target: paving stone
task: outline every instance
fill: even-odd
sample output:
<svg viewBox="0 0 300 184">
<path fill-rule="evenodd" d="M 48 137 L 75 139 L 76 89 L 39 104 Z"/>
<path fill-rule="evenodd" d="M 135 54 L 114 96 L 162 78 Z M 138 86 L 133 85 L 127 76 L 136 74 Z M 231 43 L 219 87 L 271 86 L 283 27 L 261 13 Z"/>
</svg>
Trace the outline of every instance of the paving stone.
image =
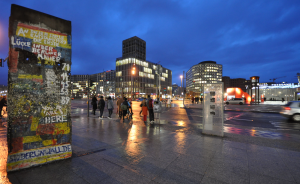
<svg viewBox="0 0 300 184">
<path fill-rule="evenodd" d="M 222 181 L 216 180 L 218 179 L 207 177 L 209 176 L 204 176 L 204 178 L 202 180 L 200 184 L 229 184 L 227 183 Z"/>
<path fill-rule="evenodd" d="M 260 174 L 254 173 L 250 173 L 250 184 L 279 184 L 297 184 L 293 181 L 289 181 L 285 180 L 272 177 Z"/>
<path fill-rule="evenodd" d="M 183 169 L 174 165 L 169 165 L 158 177 L 153 180 L 156 181 L 156 182 L 165 184 L 166 183 L 178 183 L 182 184 L 182 183 L 186 184 L 193 183 L 200 183 L 203 177 L 203 175 L 194 172 L 189 170 Z"/>
</svg>

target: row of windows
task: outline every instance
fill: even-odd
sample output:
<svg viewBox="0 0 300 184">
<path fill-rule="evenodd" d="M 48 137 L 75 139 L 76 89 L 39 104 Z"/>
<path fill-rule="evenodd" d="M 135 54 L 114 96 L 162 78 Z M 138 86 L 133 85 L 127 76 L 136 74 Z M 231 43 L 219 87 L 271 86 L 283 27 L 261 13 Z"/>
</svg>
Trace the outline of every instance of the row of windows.
<svg viewBox="0 0 300 184">
<path fill-rule="evenodd" d="M 154 74 L 149 74 L 139 71 L 139 76 L 144 77 L 151 78 L 149 79 L 154 79 Z"/>
<path fill-rule="evenodd" d="M 125 59 L 116 61 L 116 66 L 119 66 L 127 64 L 134 63 L 138 65 L 145 66 L 143 67 L 147 67 L 149 66 L 148 62 L 145 62 L 135 58 L 127 58 Z"/>
<path fill-rule="evenodd" d="M 152 74 L 152 69 L 144 67 L 144 72 Z"/>
</svg>

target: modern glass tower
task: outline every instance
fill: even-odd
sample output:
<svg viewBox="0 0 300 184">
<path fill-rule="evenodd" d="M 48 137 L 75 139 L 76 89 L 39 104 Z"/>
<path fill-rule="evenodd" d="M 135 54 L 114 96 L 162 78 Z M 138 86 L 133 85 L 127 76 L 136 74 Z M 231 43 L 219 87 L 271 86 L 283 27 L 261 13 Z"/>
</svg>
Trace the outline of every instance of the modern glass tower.
<svg viewBox="0 0 300 184">
<path fill-rule="evenodd" d="M 222 65 L 218 64 L 214 61 L 204 61 L 193 66 L 187 71 L 186 76 L 186 83 L 187 93 L 192 92 L 194 92 L 196 97 L 204 96 L 203 95 L 203 84 L 206 83 L 214 83 L 221 82 L 222 80 Z"/>
</svg>

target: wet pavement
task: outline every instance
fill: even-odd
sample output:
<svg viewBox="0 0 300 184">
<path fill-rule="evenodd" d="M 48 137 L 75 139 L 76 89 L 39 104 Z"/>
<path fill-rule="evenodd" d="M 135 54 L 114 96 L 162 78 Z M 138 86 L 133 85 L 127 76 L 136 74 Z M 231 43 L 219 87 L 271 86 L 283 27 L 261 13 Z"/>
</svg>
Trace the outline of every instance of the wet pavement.
<svg viewBox="0 0 300 184">
<path fill-rule="evenodd" d="M 133 102 L 134 115 L 132 120 L 125 119 L 125 121 L 118 119 L 115 110 L 112 119 L 99 119 L 99 110 L 96 116 L 87 117 L 86 101 L 72 101 L 72 139 L 73 158 L 48 164 L 41 166 L 8 173 L 9 180 L 13 183 L 101 183 L 300 183 L 299 171 L 300 167 L 300 140 L 299 131 L 292 129 L 277 129 L 271 122 L 269 127 L 251 126 L 241 123 L 226 123 L 227 121 L 244 122 L 246 118 L 230 114 L 226 116 L 224 130 L 225 134 L 224 138 L 202 135 L 202 115 L 200 110 L 194 109 L 185 109 L 180 102 L 174 102 L 171 108 L 163 107 L 163 113 L 156 120 L 156 124 L 152 125 L 141 120 L 139 103 Z M 1 146 L 5 142 L 1 136 Z M 276 119 L 276 114 L 271 114 Z M 108 116 L 106 111 L 104 116 Z"/>
</svg>

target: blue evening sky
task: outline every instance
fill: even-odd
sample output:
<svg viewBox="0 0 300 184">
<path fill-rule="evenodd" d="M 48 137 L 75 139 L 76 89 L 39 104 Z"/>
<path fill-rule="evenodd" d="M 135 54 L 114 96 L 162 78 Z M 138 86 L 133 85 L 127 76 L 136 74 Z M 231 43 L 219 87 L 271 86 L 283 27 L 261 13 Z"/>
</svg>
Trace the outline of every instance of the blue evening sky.
<svg viewBox="0 0 300 184">
<path fill-rule="evenodd" d="M 72 21 L 72 74 L 91 74 L 108 70 L 115 69 L 115 59 L 122 56 L 122 41 L 133 36 L 137 36 L 146 41 L 146 59 L 155 63 L 159 61 L 165 67 L 173 71 L 173 83 L 180 84 L 180 75 L 194 65 L 202 61 L 211 60 L 223 65 L 223 76 L 229 76 L 233 78 L 248 78 L 252 76 L 261 76 L 260 82 L 269 82 L 271 78 L 279 78 L 275 82 L 297 82 L 296 74 L 300 72 L 300 0 L 294 0 L 172 0 L 117 0 L 81 1 L 53 0 L 49 1 L 39 0 L 0 0 L 0 58 L 6 58 L 8 54 L 8 27 L 10 12 L 10 7 L 12 3 L 43 12 L 60 18 Z M 7 84 L 7 63 L 5 67 L 0 69 L 0 84 Z"/>
</svg>

